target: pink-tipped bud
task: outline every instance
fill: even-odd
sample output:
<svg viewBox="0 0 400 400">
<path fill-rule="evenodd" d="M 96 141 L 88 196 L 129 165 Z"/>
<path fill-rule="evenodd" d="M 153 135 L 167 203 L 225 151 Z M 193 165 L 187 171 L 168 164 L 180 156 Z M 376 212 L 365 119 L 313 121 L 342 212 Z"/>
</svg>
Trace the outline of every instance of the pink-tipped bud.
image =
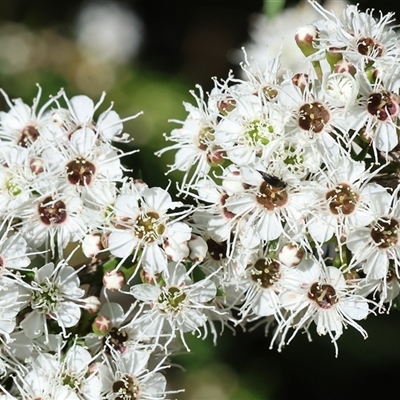
<svg viewBox="0 0 400 400">
<path fill-rule="evenodd" d="M 110 332 L 110 331 L 112 327 L 110 318 L 106 316 L 100 316 L 102 315 L 98 316 L 97 316 L 92 324 L 92 328 L 93 332 L 97 335 L 103 336 Z"/>
<path fill-rule="evenodd" d="M 298 265 L 301 261 L 304 255 L 304 251 L 294 244 L 287 244 L 280 249 L 278 256 L 279 261 L 283 264 L 289 267 L 294 267 Z"/>
<path fill-rule="evenodd" d="M 189 257 L 192 261 L 196 262 L 197 261 L 201 261 L 206 257 L 208 248 L 207 244 L 203 238 L 199 236 L 195 235 L 192 235 L 192 236 L 188 243 L 189 249 Z"/>
<path fill-rule="evenodd" d="M 293 76 L 292 81 L 295 86 L 299 87 L 302 92 L 306 89 L 305 88 L 309 85 L 309 78 L 308 74 L 302 73 L 298 73 Z"/>
<path fill-rule="evenodd" d="M 111 291 L 117 291 L 121 289 L 124 285 L 126 281 L 125 282 L 125 277 L 123 273 L 119 270 L 113 269 L 115 270 L 108 271 L 104 274 L 103 279 L 103 284 L 105 288 Z"/>
<path fill-rule="evenodd" d="M 344 73 L 346 72 L 353 76 L 356 74 L 357 70 L 354 65 L 350 63 L 347 60 L 343 59 L 337 62 L 334 67 L 334 71 L 332 72 L 339 73 Z"/>
<path fill-rule="evenodd" d="M 85 236 L 82 242 L 82 250 L 85 256 L 89 258 L 94 258 L 100 251 L 104 249 L 101 238 L 101 235 L 97 233 L 93 233 L 95 234 L 90 234 Z"/>
<path fill-rule="evenodd" d="M 33 174 L 37 175 L 43 172 L 44 170 L 44 164 L 42 160 L 38 158 L 32 158 L 30 161 L 30 168 Z"/>
<path fill-rule="evenodd" d="M 149 273 L 143 269 L 141 269 L 140 272 L 140 276 L 141 280 L 143 283 L 154 284 L 159 281 L 160 277 L 160 275 L 158 274 L 154 274 L 154 275 Z"/>
<path fill-rule="evenodd" d="M 94 296 L 90 296 L 86 298 L 85 297 L 84 302 L 85 302 L 84 307 L 85 310 L 90 313 L 95 313 L 99 311 L 101 307 L 101 303 L 98 297 Z"/>
<path fill-rule="evenodd" d="M 295 40 L 298 46 L 305 56 L 307 57 L 313 54 L 319 50 L 314 47 L 315 40 L 319 38 L 319 32 L 317 28 L 313 25 L 306 25 L 297 29 L 295 36 Z"/>
</svg>

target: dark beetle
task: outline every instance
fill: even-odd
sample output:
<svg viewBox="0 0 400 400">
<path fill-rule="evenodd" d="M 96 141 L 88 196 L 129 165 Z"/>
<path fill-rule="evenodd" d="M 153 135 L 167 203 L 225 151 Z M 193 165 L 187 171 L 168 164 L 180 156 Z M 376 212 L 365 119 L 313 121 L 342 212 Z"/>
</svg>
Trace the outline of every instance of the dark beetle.
<svg viewBox="0 0 400 400">
<path fill-rule="evenodd" d="M 265 172 L 257 170 L 261 175 L 265 182 L 271 186 L 278 189 L 283 189 L 287 186 L 286 183 L 274 175 L 269 174 Z"/>
</svg>

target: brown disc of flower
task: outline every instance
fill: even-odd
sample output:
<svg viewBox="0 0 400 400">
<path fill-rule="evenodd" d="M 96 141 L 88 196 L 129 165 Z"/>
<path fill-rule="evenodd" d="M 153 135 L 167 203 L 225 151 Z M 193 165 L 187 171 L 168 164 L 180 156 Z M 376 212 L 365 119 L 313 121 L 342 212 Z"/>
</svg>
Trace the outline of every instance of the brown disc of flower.
<svg viewBox="0 0 400 400">
<path fill-rule="evenodd" d="M 139 399 L 139 386 L 135 382 L 134 378 L 127 374 L 123 374 L 119 380 L 113 382 L 112 386 L 113 396 L 112 398 L 116 400 L 135 400 Z"/>
<path fill-rule="evenodd" d="M 351 186 L 345 183 L 337 185 L 333 190 L 328 191 L 326 194 L 326 199 L 329 205 L 329 208 L 332 214 L 339 215 L 348 215 L 354 212 L 359 199 L 359 194 L 354 191 Z"/>
<path fill-rule="evenodd" d="M 394 219 L 379 219 L 372 228 L 371 232 L 371 236 L 376 245 L 380 248 L 384 249 L 388 248 L 397 244 L 399 239 L 398 235 L 399 233 L 399 222 Z"/>
<path fill-rule="evenodd" d="M 308 299 L 315 301 L 318 306 L 323 309 L 329 309 L 338 302 L 338 298 L 335 290 L 332 286 L 328 284 L 314 283 L 311 287 L 308 293 Z"/>
<path fill-rule="evenodd" d="M 316 133 L 320 133 L 330 121 L 331 117 L 330 111 L 320 102 L 316 101 L 311 103 L 305 104 L 299 108 L 299 119 L 298 123 L 300 128 L 307 131 L 311 131 Z"/>
<path fill-rule="evenodd" d="M 225 241 L 221 243 L 217 242 L 212 239 L 208 239 L 206 242 L 208 247 L 208 253 L 210 254 L 211 258 L 217 261 L 219 261 L 227 257 L 227 242 Z"/>
<path fill-rule="evenodd" d="M 357 49 L 360 54 L 364 56 L 381 57 L 383 54 L 383 48 L 380 43 L 376 42 L 373 38 L 367 37 L 362 37 L 364 38 L 360 38 L 357 42 Z"/>
<path fill-rule="evenodd" d="M 370 94 L 368 98 L 367 105 L 368 112 L 379 120 L 381 121 L 385 121 L 390 118 L 395 117 L 399 112 L 399 101 L 398 96 L 390 92 L 386 91 L 382 91 L 382 92 Z"/>
<path fill-rule="evenodd" d="M 94 164 L 80 157 L 79 157 L 74 160 L 70 161 L 66 166 L 67 176 L 68 174 L 68 180 L 71 184 L 76 185 L 84 186 L 85 185 L 89 185 L 96 171 Z"/>
<path fill-rule="evenodd" d="M 19 146 L 26 147 L 30 146 L 34 141 L 36 141 L 39 136 L 39 132 L 37 128 L 33 126 L 26 126 L 21 132 L 20 138 L 19 139 L 17 143 Z"/>
<path fill-rule="evenodd" d="M 277 188 L 264 181 L 263 181 L 260 187 L 259 192 L 256 197 L 257 202 L 270 211 L 274 211 L 277 208 L 283 207 L 287 204 L 288 200 L 288 194 L 286 190 L 281 188 Z"/>
<path fill-rule="evenodd" d="M 252 266 L 251 275 L 252 280 L 264 288 L 268 288 L 272 286 L 279 280 L 280 276 L 280 265 L 277 261 L 263 258 L 261 258 L 256 261 L 256 263 Z"/>
<path fill-rule="evenodd" d="M 64 202 L 60 200 L 54 201 L 52 197 L 46 197 L 44 201 L 39 204 L 38 209 L 40 220 L 46 225 L 56 224 L 60 224 L 64 222 L 67 217 L 66 206 Z"/>
<path fill-rule="evenodd" d="M 217 103 L 218 110 L 222 115 L 226 115 L 230 112 L 236 108 L 236 100 L 227 98 L 227 99 L 222 100 Z"/>
</svg>

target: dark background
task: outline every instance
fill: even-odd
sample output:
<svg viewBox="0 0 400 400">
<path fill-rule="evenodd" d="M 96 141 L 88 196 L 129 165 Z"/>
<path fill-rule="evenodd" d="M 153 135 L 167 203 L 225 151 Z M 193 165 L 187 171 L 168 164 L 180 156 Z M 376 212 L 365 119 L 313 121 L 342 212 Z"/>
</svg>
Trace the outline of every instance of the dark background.
<svg viewBox="0 0 400 400">
<path fill-rule="evenodd" d="M 218 346 L 214 347 L 208 338 L 205 342 L 189 338 L 193 351 L 190 355 L 181 356 L 177 359 L 186 369 L 185 374 L 176 368 L 167 376 L 173 388 L 185 387 L 188 392 L 175 396 L 183 400 L 241 400 L 288 399 L 387 398 L 397 390 L 398 368 L 400 360 L 400 314 L 395 309 L 388 315 L 371 316 L 361 323 L 371 336 L 365 341 L 352 327 L 345 331 L 339 342 L 339 357 L 335 359 L 333 346 L 328 338 L 313 334 L 313 342 L 309 343 L 304 335 L 299 334 L 282 353 L 269 349 L 269 339 L 264 337 L 262 328 L 250 333 L 237 332 L 235 338 L 228 330 L 219 340 Z M 130 160 L 136 173 L 140 174 L 152 185 L 165 186 L 167 179 L 164 175 L 166 160 L 157 163 L 151 158 L 154 151 L 162 147 L 162 133 L 173 128 L 167 122 L 168 118 L 184 118 L 185 114 L 181 105 L 183 100 L 190 101 L 188 91 L 198 84 L 209 90 L 212 86 L 211 76 L 226 77 L 229 69 L 238 70 L 229 60 L 228 54 L 242 45 L 248 38 L 249 15 L 262 10 L 263 5 L 261 0 L 174 0 L 164 1 L 138 0 L 122 3 L 134 10 L 144 23 L 145 37 L 141 49 L 132 66 L 135 72 L 132 77 L 124 70 L 121 75 L 125 81 L 113 91 L 117 98 L 116 107 L 134 115 L 138 109 L 151 109 L 168 114 L 172 103 L 177 104 L 172 113 L 152 128 L 159 135 L 157 140 L 140 145 L 141 153 Z M 0 24 L 12 21 L 26 26 L 33 30 L 53 29 L 65 37 L 72 37 L 72 23 L 83 2 L 79 1 L 53 1 L 1 0 Z M 23 88 L 20 77 L 14 82 L 11 77 L 0 77 L 1 86 L 6 86 L 11 97 L 30 97 L 33 91 L 20 92 Z M 34 88 L 37 79 L 43 78 L 46 82 L 68 86 L 68 82 L 51 72 L 42 71 L 25 80 Z M 385 1 L 359 1 L 360 9 L 381 7 L 383 13 L 400 9 L 400 3 Z M 139 97 L 138 86 L 159 84 L 150 92 L 154 98 Z M 211 395 L 202 395 L 201 386 L 210 389 L 214 384 L 220 388 Z M 147 128 L 145 124 L 131 126 L 135 136 Z M 125 106 L 130 97 L 135 98 L 136 104 Z M 297 3 L 291 0 L 287 5 Z"/>
</svg>

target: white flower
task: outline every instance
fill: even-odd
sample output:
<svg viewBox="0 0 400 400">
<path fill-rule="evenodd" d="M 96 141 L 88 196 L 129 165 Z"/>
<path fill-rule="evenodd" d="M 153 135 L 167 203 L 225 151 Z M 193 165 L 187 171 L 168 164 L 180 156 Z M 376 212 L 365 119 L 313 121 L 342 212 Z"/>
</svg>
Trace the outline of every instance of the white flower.
<svg viewBox="0 0 400 400">
<path fill-rule="evenodd" d="M 354 293 L 354 289 L 347 284 L 342 272 L 334 267 L 326 267 L 323 262 L 311 258 L 304 261 L 295 269 L 291 269 L 286 273 L 285 286 L 280 296 L 281 306 L 292 313 L 284 324 L 284 328 L 281 327 L 282 337 L 281 345 L 283 344 L 290 328 L 294 327 L 294 332 L 286 342 L 290 342 L 297 332 L 302 328 L 308 332 L 311 322 L 316 323 L 316 330 L 319 335 L 329 335 L 338 353 L 337 340 L 343 333 L 343 327 L 349 325 L 357 329 L 366 339 L 367 333 L 354 321 L 366 318 L 369 313 L 368 301 L 364 297 Z"/>
<path fill-rule="evenodd" d="M 0 138 L 23 147 L 29 147 L 40 137 L 42 129 L 44 128 L 49 121 L 49 114 L 46 109 L 55 101 L 58 96 L 52 98 L 42 106 L 42 107 L 38 112 L 37 110 L 41 95 L 41 88 L 38 86 L 38 95 L 34 100 L 31 108 L 20 99 L 15 99 L 12 104 L 4 91 L 0 90 L 4 97 L 10 109 L 8 112 L 0 112 Z"/>
<path fill-rule="evenodd" d="M 154 399 L 164 399 L 166 394 L 166 379 L 157 369 L 153 370 L 149 369 L 149 363 L 150 353 L 145 351 L 137 350 L 132 350 L 122 355 L 112 353 L 112 360 L 100 366 L 100 370 L 102 385 L 102 392 L 103 398 L 112 399 L 128 400 L 133 399 L 141 400 Z"/>
<path fill-rule="evenodd" d="M 279 186 L 274 184 L 274 179 L 272 182 L 263 176 L 271 176 L 266 173 L 265 175 L 256 170 L 242 168 L 244 175 L 243 181 L 247 184 L 248 188 L 244 191 L 231 196 L 226 200 L 225 205 L 226 209 L 234 214 L 235 218 L 239 218 L 239 235 L 242 245 L 246 248 L 255 248 L 262 240 L 266 242 L 277 239 L 287 231 L 292 235 L 300 234 L 303 223 L 303 215 L 306 204 L 312 201 L 313 195 L 306 187 L 302 187 L 298 185 L 291 186 L 278 179 Z"/>
<path fill-rule="evenodd" d="M 259 159 L 268 160 L 271 154 L 282 142 L 285 131 L 285 125 L 289 119 L 289 114 L 284 112 L 283 108 L 273 103 L 265 103 L 262 97 L 254 95 L 242 95 L 237 102 L 235 109 L 230 112 L 220 123 L 217 128 L 215 134 L 215 140 L 219 147 L 224 150 L 231 161 L 240 166 L 244 165 L 255 164 Z"/>
<path fill-rule="evenodd" d="M 341 53 L 348 60 L 363 69 L 372 62 L 376 65 L 383 67 L 390 67 L 397 59 L 399 38 L 392 25 L 394 13 L 389 13 L 385 15 L 381 14 L 379 19 L 374 18 L 372 9 L 365 12 L 360 12 L 357 5 L 348 5 L 344 11 L 341 19 L 333 13 L 326 10 L 316 2 L 311 2 L 316 9 L 326 20 L 317 21 L 316 25 L 319 31 L 318 46 L 322 50 L 329 48 L 334 48 L 336 52 Z"/>
<path fill-rule="evenodd" d="M 142 251 L 138 263 L 143 265 L 148 272 L 155 273 L 166 270 L 167 262 L 167 253 L 170 259 L 177 261 L 181 260 L 189 254 L 187 242 L 191 236 L 191 231 L 189 226 L 183 222 L 175 221 L 169 216 L 168 211 L 182 205 L 180 202 L 173 202 L 168 192 L 160 188 L 144 188 L 140 193 L 122 194 L 116 199 L 114 207 L 114 220 L 115 228 L 111 228 L 111 232 L 108 238 L 109 251 L 115 256 L 125 259 L 132 255 L 134 260 L 141 249 Z M 178 212 L 177 216 L 183 216 Z"/>
<path fill-rule="evenodd" d="M 184 103 L 185 109 L 189 114 L 184 122 L 174 121 L 182 124 L 182 127 L 172 130 L 170 136 L 165 136 L 168 140 L 176 143 L 156 153 L 159 156 L 167 151 L 176 149 L 175 160 L 174 164 L 170 166 L 170 171 L 178 170 L 186 172 L 181 183 L 184 188 L 186 185 L 190 186 L 209 172 L 212 164 L 217 163 L 222 160 L 222 153 L 215 143 L 215 132 L 218 113 L 214 110 L 209 110 L 204 99 L 204 94 L 200 86 L 200 97 L 198 97 L 192 92 L 197 102 L 198 108 L 188 103 Z M 193 173 L 189 180 L 189 171 Z"/>
<path fill-rule="evenodd" d="M 64 188 L 62 191 L 56 190 L 50 191 L 43 195 L 32 200 L 32 204 L 26 207 L 22 216 L 22 235 L 30 245 L 36 248 L 43 244 L 48 239 L 50 248 L 53 253 L 56 245 L 60 256 L 69 242 L 74 242 L 83 238 L 87 229 L 85 222 L 82 218 L 82 202 L 73 189 L 68 189 Z M 51 182 L 49 186 L 53 186 Z"/>
<path fill-rule="evenodd" d="M 393 194 L 383 193 L 378 197 L 371 204 L 375 213 L 374 218 L 369 225 L 350 232 L 346 241 L 346 245 L 353 252 L 350 267 L 355 267 L 362 268 L 368 279 L 380 279 L 385 278 L 389 271 L 389 266 L 391 263 L 398 276 L 400 269 L 400 202 L 397 196 L 398 189 Z"/>
<path fill-rule="evenodd" d="M 47 319 L 53 319 L 60 327 L 65 335 L 65 329 L 76 325 L 80 319 L 81 313 L 81 307 L 77 304 L 84 294 L 84 290 L 79 288 L 80 283 L 75 270 L 64 261 L 60 261 L 55 268 L 54 263 L 49 263 L 35 271 L 35 275 L 30 288 L 30 306 L 33 310 L 27 314 L 21 324 L 21 326 L 27 336 L 31 338 L 35 338 L 39 336 L 44 332 L 47 339 L 48 333 Z"/>
<path fill-rule="evenodd" d="M 0 327 L 1 341 L 7 343 L 10 339 L 10 335 L 16 326 L 16 318 L 19 311 L 26 305 L 27 299 L 24 292 L 20 288 L 14 281 L 5 277 L 0 277 Z"/>
<path fill-rule="evenodd" d="M 151 284 L 142 284 L 136 285 L 131 288 L 131 292 L 134 297 L 150 307 L 144 310 L 142 316 L 135 317 L 131 323 L 140 323 L 142 331 L 147 334 L 156 338 L 157 340 L 164 335 L 169 337 L 167 344 L 172 341 L 177 331 L 187 348 L 187 346 L 183 338 L 183 333 L 198 331 L 200 327 L 204 325 L 207 319 L 203 311 L 204 308 L 209 308 L 206 304 L 216 296 L 216 286 L 211 280 L 206 278 L 200 281 L 192 282 L 183 264 L 169 263 L 168 270 L 161 273 L 162 281 Z"/>
<path fill-rule="evenodd" d="M 315 242 L 322 243 L 327 242 L 335 234 L 335 238 L 345 238 L 351 230 L 368 225 L 374 219 L 374 212 L 371 210 L 370 205 L 374 198 L 378 199 L 381 195 L 385 196 L 386 190 L 380 185 L 373 183 L 369 183 L 373 175 L 365 169 L 365 163 L 353 161 L 349 156 L 343 156 L 332 159 L 326 166 L 326 171 L 321 172 L 315 176 L 313 190 L 317 196 L 315 204 L 309 204 L 310 210 L 307 225 L 307 229 Z"/>
<path fill-rule="evenodd" d="M 78 345 L 74 344 L 64 356 L 59 349 L 57 354 L 40 353 L 34 360 L 30 360 L 28 366 L 30 370 L 25 376 L 17 375 L 22 382 L 22 388 L 21 392 L 34 398 L 69 400 L 99 400 L 101 391 L 101 382 L 98 374 L 94 371 L 90 369 L 93 362 L 93 358 L 88 351 Z"/>
</svg>

